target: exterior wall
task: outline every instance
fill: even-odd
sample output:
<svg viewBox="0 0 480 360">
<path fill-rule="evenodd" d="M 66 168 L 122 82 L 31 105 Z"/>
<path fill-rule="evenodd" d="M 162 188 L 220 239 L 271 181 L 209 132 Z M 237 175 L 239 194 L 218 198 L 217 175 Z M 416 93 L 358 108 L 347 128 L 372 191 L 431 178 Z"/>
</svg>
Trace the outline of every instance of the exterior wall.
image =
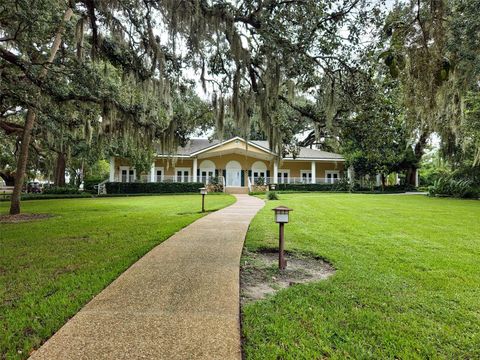
<svg viewBox="0 0 480 360">
<path fill-rule="evenodd" d="M 193 166 L 193 159 L 179 158 L 175 161 L 172 159 L 164 158 L 160 158 L 155 160 L 155 167 L 163 167 L 165 176 L 175 176 L 175 167 L 189 168 L 191 173 Z M 118 181 L 120 174 L 120 166 L 132 166 L 130 160 L 116 157 L 114 163 L 114 178 Z M 137 174 L 137 177 L 144 175 L 149 175 L 149 171 Z"/>
<path fill-rule="evenodd" d="M 248 171 L 252 168 L 253 163 L 260 161 L 265 164 L 270 173 L 270 177 L 274 178 L 274 162 L 238 154 L 226 154 L 228 155 L 210 156 L 197 160 L 197 166 L 199 170 L 201 162 L 205 160 L 209 160 L 213 162 L 220 175 L 225 168 L 227 163 L 232 160 L 240 163 L 245 173 L 245 179 L 248 175 Z M 163 167 L 164 171 L 164 176 L 175 176 L 175 167 L 189 168 L 191 177 L 193 174 L 193 159 L 189 158 L 178 158 L 175 160 L 171 158 L 157 158 L 155 161 L 155 167 Z M 306 161 L 286 160 L 279 163 L 278 170 L 289 170 L 289 174 L 290 178 L 301 178 L 301 170 L 311 171 L 311 161 Z M 340 177 L 343 177 L 344 167 L 344 163 L 332 161 L 331 162 L 321 161 L 316 161 L 316 178 L 325 178 L 326 174 L 326 170 L 336 170 L 340 171 Z M 131 166 L 130 160 L 121 158 L 114 158 L 114 176 L 117 182 L 120 175 L 120 166 Z M 141 174 L 137 174 L 137 177 L 149 175 L 149 171 Z"/>
<path fill-rule="evenodd" d="M 167 176 L 174 176 L 175 174 L 175 167 L 189 168 L 191 173 L 193 170 L 193 159 L 181 158 L 176 159 L 176 162 L 172 159 L 165 158 L 155 159 L 155 167 L 163 167 L 165 172 L 164 175 Z M 191 175 L 193 175 L 192 172 Z"/>
<path fill-rule="evenodd" d="M 269 153 L 250 145 L 251 146 L 246 147 L 245 142 L 238 140 L 238 142 L 236 141 L 232 141 L 226 144 L 217 147 L 205 152 L 201 154 L 203 159 L 204 156 L 208 156 L 205 158 L 210 158 L 210 156 L 215 156 L 215 153 L 229 151 L 242 150 L 248 149 L 248 152 L 264 156 Z"/>
<path fill-rule="evenodd" d="M 311 171 L 311 161 L 302 161 L 288 160 L 280 163 L 279 165 L 279 169 L 290 169 L 290 177 L 298 178 L 301 177 L 301 170 Z M 344 162 L 338 162 L 330 161 L 332 162 L 320 161 L 316 161 L 316 178 L 325 178 L 326 174 L 326 170 L 336 170 L 340 171 L 340 178 L 343 174 L 344 166 Z"/>
<path fill-rule="evenodd" d="M 220 170 L 224 170 L 226 168 L 226 164 L 230 161 L 236 161 L 240 163 L 243 170 L 250 170 L 254 162 L 260 161 L 263 162 L 266 166 L 268 170 L 273 171 L 273 162 L 267 160 L 263 160 L 238 154 L 227 154 L 229 155 L 211 156 L 213 157 L 203 158 L 198 160 L 199 166 L 202 160 L 208 160 L 212 161 L 215 165 L 216 169 Z"/>
</svg>

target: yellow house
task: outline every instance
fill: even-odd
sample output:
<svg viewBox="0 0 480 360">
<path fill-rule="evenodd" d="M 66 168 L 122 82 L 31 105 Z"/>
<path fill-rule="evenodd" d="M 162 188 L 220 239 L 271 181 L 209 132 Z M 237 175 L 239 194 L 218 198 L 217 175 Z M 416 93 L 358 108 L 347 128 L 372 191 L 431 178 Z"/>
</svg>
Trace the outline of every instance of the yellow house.
<svg viewBox="0 0 480 360">
<path fill-rule="evenodd" d="M 280 157 L 270 150 L 268 141 L 246 141 L 238 136 L 225 141 L 202 139 L 191 139 L 185 147 L 179 147 L 175 154 L 167 155 L 159 152 L 148 173 L 137 174 L 127 159 L 112 157 L 110 161 L 110 182 L 201 182 L 205 184 L 212 178 L 219 176 L 227 192 L 247 192 L 254 184 L 309 183 L 333 183 L 343 177 L 344 165 L 344 159 L 341 155 L 310 148 L 300 148 L 299 154 L 294 157 L 290 155 Z"/>
</svg>

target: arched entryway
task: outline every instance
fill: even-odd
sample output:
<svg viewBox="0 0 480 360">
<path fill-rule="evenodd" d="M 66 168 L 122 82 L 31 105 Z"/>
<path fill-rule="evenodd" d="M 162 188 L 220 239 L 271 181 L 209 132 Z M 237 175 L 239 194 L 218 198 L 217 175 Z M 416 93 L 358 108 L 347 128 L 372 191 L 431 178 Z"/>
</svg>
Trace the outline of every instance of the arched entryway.
<svg viewBox="0 0 480 360">
<path fill-rule="evenodd" d="M 241 187 L 242 168 L 240 163 L 232 160 L 233 161 L 229 161 L 226 165 L 226 186 L 229 187 Z"/>
<path fill-rule="evenodd" d="M 215 175 L 215 170 L 216 168 L 214 162 L 210 160 L 204 160 L 200 163 L 199 170 L 199 177 L 200 175 L 199 181 L 205 184 L 209 181 L 209 179 L 214 177 Z"/>
<path fill-rule="evenodd" d="M 269 176 L 266 164 L 261 161 L 257 161 L 252 164 L 251 173 L 251 179 L 252 184 L 256 184 L 259 178 L 263 178 L 264 181 L 266 181 L 268 176 Z"/>
</svg>

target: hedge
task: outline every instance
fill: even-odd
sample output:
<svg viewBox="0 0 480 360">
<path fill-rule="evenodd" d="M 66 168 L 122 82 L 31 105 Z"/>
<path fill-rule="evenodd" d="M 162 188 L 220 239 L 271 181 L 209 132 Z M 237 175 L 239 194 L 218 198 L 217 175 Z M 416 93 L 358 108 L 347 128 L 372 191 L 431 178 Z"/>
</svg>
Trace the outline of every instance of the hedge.
<svg viewBox="0 0 480 360">
<path fill-rule="evenodd" d="M 21 200 L 39 200 L 60 199 L 64 199 L 85 198 L 92 198 L 92 194 L 88 193 L 70 194 L 37 194 L 29 193 L 27 194 L 22 194 L 21 196 Z M 0 201 L 10 201 L 10 197 L 4 198 L 0 197 Z"/>
<path fill-rule="evenodd" d="M 303 191 L 301 192 L 310 191 L 333 191 L 337 190 L 334 184 L 313 184 L 309 183 L 311 184 L 278 184 L 275 189 L 275 190 L 284 191 Z"/>
<path fill-rule="evenodd" d="M 111 182 L 106 183 L 107 194 L 136 194 L 159 193 L 198 193 L 200 188 L 204 187 L 203 183 L 194 182 L 184 183 L 133 183 Z"/>
</svg>

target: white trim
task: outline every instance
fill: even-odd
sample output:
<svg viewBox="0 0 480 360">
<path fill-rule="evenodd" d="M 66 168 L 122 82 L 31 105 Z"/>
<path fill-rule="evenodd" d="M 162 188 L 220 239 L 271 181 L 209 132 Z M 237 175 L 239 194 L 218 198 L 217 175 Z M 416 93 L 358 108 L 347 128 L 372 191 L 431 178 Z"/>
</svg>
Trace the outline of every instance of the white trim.
<svg viewBox="0 0 480 360">
<path fill-rule="evenodd" d="M 343 159 L 334 158 L 336 159 L 322 158 L 303 158 L 298 157 L 296 158 L 288 157 L 287 157 L 282 159 L 284 161 L 317 161 L 336 162 L 345 162 L 345 159 L 341 158 Z"/>
<path fill-rule="evenodd" d="M 229 140 L 218 143 L 205 148 L 190 154 L 190 156 L 195 156 L 202 153 L 213 149 L 229 143 L 236 140 L 239 140 L 251 146 L 270 154 L 275 155 L 277 155 L 276 154 L 269 150 L 261 146 L 256 144 L 249 141 L 244 140 L 244 139 L 237 136 L 236 137 L 229 139 Z"/>
<path fill-rule="evenodd" d="M 332 181 L 330 183 L 328 179 L 328 174 L 332 174 L 332 175 L 336 174 L 337 175 L 337 179 L 340 179 L 340 171 L 338 170 L 325 170 L 325 183 L 329 184 L 327 183 L 333 184 L 333 177 L 333 175 L 331 179 Z"/>
</svg>

